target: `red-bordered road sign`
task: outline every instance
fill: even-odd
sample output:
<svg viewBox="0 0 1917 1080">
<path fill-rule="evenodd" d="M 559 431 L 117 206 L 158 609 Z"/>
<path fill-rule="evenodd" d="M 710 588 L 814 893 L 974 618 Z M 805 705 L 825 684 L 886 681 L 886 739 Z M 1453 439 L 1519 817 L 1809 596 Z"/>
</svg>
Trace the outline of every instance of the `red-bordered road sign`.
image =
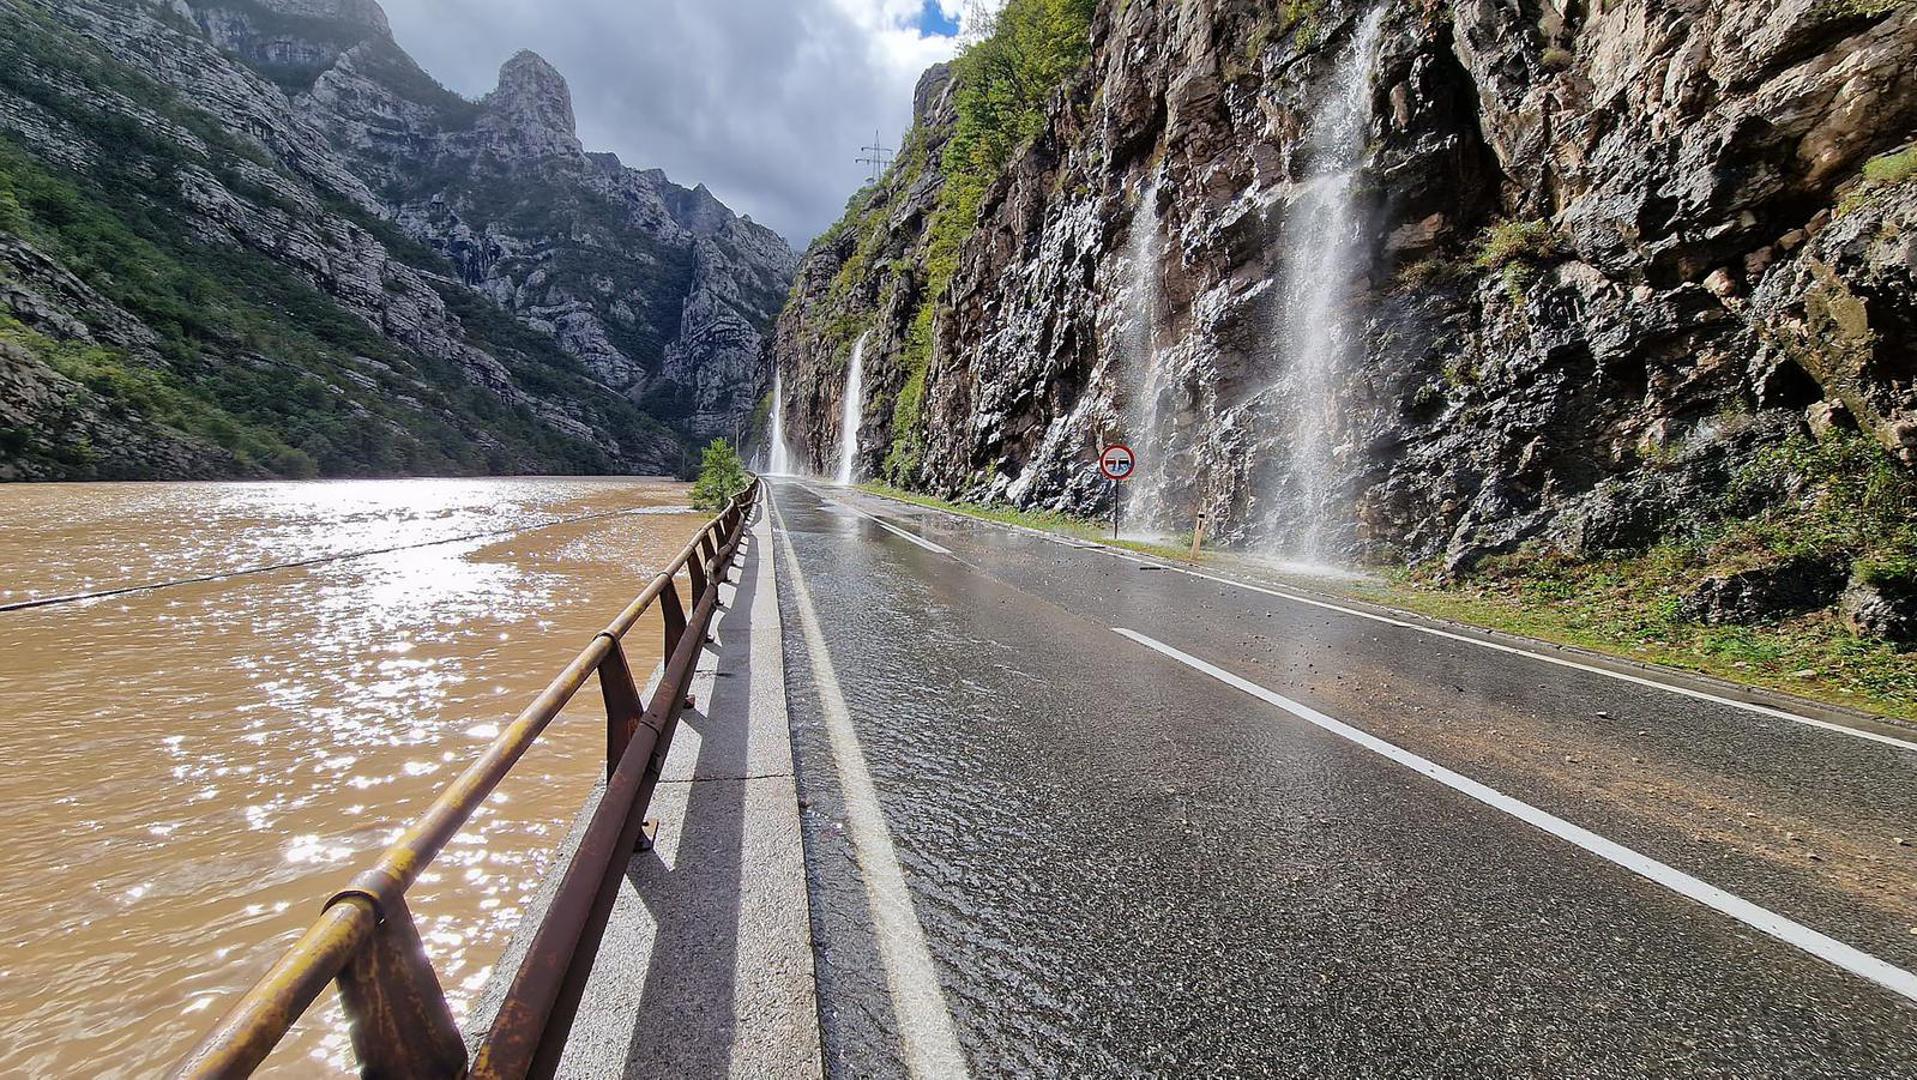
<svg viewBox="0 0 1917 1080">
<path fill-rule="evenodd" d="M 1102 474 L 1111 480 L 1127 480 L 1134 473 L 1136 463 L 1135 456 L 1131 448 L 1123 444 L 1110 444 L 1101 451 L 1099 459 L 1099 469 Z"/>
</svg>

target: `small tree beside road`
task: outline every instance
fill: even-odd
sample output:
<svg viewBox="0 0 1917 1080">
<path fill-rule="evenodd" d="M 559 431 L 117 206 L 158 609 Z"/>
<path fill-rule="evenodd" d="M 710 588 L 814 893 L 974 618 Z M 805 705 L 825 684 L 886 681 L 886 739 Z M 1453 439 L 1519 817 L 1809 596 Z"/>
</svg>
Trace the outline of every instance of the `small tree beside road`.
<svg viewBox="0 0 1917 1080">
<path fill-rule="evenodd" d="M 738 454 L 726 440 L 722 438 L 713 441 L 703 452 L 701 470 L 692 488 L 692 501 L 695 508 L 715 513 L 723 509 L 732 497 L 743 491 L 749 481 L 748 475 Z"/>
</svg>

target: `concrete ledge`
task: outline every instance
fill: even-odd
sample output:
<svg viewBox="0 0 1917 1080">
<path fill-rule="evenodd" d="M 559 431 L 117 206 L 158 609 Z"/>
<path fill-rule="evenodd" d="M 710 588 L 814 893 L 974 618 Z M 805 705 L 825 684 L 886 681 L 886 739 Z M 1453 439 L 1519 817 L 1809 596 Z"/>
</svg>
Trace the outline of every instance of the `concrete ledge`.
<svg viewBox="0 0 1917 1080">
<path fill-rule="evenodd" d="M 770 528 L 762 512 L 742 543 L 737 584 L 722 584 L 722 605 L 692 684 L 698 707 L 683 714 L 648 816 L 660 822 L 657 847 L 631 859 L 561 1064 L 561 1077 L 692 1077 L 815 1078 L 823 1075 L 807 891 L 785 697 L 782 642 Z M 496 1016 L 508 980 L 552 898 L 561 873 L 603 791 L 603 783 L 589 798 L 467 1024 L 470 1033 L 482 1033 Z"/>
</svg>

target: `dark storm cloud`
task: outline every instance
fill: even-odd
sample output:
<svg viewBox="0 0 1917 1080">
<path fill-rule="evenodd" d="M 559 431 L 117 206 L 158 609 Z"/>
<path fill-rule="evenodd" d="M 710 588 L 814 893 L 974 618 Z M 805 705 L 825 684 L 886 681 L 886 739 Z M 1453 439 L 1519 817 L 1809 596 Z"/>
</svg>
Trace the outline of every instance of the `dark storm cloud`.
<svg viewBox="0 0 1917 1080">
<path fill-rule="evenodd" d="M 499 64 L 521 48 L 532 48 L 565 74 L 571 86 L 582 139 L 589 150 L 611 150 L 633 167 L 660 168 L 687 187 L 702 181 L 732 208 L 780 231 L 797 247 L 832 222 L 864 179 L 865 167 L 853 161 L 876 130 L 894 147 L 909 121 L 912 88 L 924 67 L 950 55 L 954 44 L 945 30 L 959 3 L 946 2 L 946 19 L 928 19 L 923 0 L 383 0 L 399 41 L 431 74 L 453 89 L 474 98 L 492 88 Z"/>
</svg>

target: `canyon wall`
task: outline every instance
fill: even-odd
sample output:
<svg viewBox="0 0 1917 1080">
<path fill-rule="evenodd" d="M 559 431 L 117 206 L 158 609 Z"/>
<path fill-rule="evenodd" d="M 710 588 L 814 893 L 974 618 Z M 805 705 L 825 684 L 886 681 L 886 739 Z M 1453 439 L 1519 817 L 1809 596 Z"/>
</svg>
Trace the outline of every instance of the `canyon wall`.
<svg viewBox="0 0 1917 1080">
<path fill-rule="evenodd" d="M 778 236 L 727 209 L 703 187 L 689 189 L 580 146 L 566 81 L 531 52 L 508 61 L 492 94 L 473 102 L 440 88 L 395 42 L 374 0 L 0 0 L 0 385 L 0 479 L 514 472 L 665 472 L 678 470 L 688 446 L 745 425 L 759 400 L 766 338 L 797 259 Z"/>
<path fill-rule="evenodd" d="M 1041 129 L 1005 161 L 943 267 L 931 232 L 945 177 L 939 154 L 957 124 L 950 72 L 936 69 L 920 87 L 918 121 L 898 165 L 805 255 L 774 345 L 793 457 L 830 474 L 849 342 L 868 332 L 860 473 L 933 494 L 1103 515 L 1114 492 L 1093 470 L 1098 445 L 1115 438 L 1145 449 L 1125 514 L 1138 531 L 1177 534 L 1202 510 L 1223 543 L 1352 564 L 1437 564 L 1455 573 L 1531 542 L 1581 557 L 1643 548 L 1702 514 L 1753 512 L 1724 502 L 1789 498 L 1751 479 L 1766 457 L 1827 432 L 1852 433 L 1907 473 L 1917 457 L 1917 6 L 1901 0 L 1550 3 L 1473 0 L 1380 3 L 1127 0 L 1096 5 L 1085 61 L 1052 96 Z M 1342 161 L 1333 102 L 1350 93 L 1359 104 L 1352 163 Z M 1297 257 L 1329 242 L 1329 262 Z"/>
</svg>

